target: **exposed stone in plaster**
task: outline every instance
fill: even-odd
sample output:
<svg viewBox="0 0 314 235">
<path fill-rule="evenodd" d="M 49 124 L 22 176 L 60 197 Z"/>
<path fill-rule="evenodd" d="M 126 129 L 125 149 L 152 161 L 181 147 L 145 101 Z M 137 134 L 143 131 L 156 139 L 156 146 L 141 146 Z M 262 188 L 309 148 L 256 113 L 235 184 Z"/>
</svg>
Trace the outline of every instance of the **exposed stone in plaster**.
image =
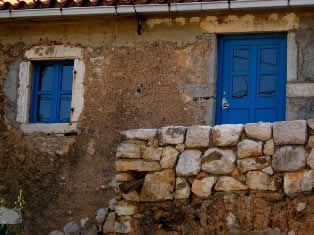
<svg viewBox="0 0 314 235">
<path fill-rule="evenodd" d="M 287 86 L 287 97 L 314 97 L 314 83 L 288 83 Z"/>
</svg>

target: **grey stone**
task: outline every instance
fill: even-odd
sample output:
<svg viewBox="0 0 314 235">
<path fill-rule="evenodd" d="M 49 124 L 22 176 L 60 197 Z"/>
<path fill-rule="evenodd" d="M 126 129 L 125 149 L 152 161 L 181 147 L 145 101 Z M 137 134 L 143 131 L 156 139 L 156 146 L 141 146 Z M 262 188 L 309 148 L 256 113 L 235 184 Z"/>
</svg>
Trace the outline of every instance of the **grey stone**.
<svg viewBox="0 0 314 235">
<path fill-rule="evenodd" d="M 238 143 L 243 129 L 243 125 L 241 124 L 223 124 L 225 125 L 220 125 L 213 127 L 213 143 L 217 146 L 234 146 Z"/>
<path fill-rule="evenodd" d="M 141 155 L 140 146 L 137 145 L 132 143 L 122 143 L 118 146 L 116 156 L 118 158 L 141 158 Z"/>
<path fill-rule="evenodd" d="M 259 157 L 247 158 L 239 160 L 237 162 L 238 167 L 241 173 L 246 173 L 244 172 L 255 170 L 259 170 L 268 166 L 269 164 L 270 166 L 271 158 L 268 156 L 261 156 Z"/>
<path fill-rule="evenodd" d="M 235 166 L 236 157 L 233 151 L 231 150 L 224 150 L 217 148 L 210 148 L 203 154 L 202 159 L 202 163 L 201 167 L 202 171 L 207 172 L 213 174 L 227 174 L 231 173 Z"/>
<path fill-rule="evenodd" d="M 285 173 L 284 178 L 284 190 L 287 195 L 291 195 L 298 192 L 302 192 L 311 191 L 314 186 L 314 170 L 309 170 L 307 171 Z"/>
<path fill-rule="evenodd" d="M 159 131 L 158 135 L 159 137 L 159 143 L 162 147 L 163 146 L 167 144 L 172 144 L 174 145 L 179 144 L 183 144 L 184 142 L 186 130 L 186 127 L 180 126 L 168 126 L 166 127 L 160 128 Z"/>
<path fill-rule="evenodd" d="M 179 176 L 189 176 L 196 175 L 199 173 L 201 165 L 201 152 L 197 150 L 187 150 L 180 154 L 178 162 L 176 168 L 176 174 Z"/>
<path fill-rule="evenodd" d="M 168 168 L 174 168 L 176 164 L 177 158 L 179 154 L 179 150 L 178 152 L 174 147 L 170 146 L 167 146 L 163 148 L 162 157 L 160 161 L 161 166 L 163 169 Z"/>
<path fill-rule="evenodd" d="M 115 231 L 114 227 L 115 225 L 115 214 L 114 212 L 110 212 L 103 226 L 103 233 L 114 233 Z"/>
<path fill-rule="evenodd" d="M 210 142 L 210 135 L 211 127 L 207 126 L 200 126 L 196 125 L 188 128 L 187 131 L 185 144 L 187 148 L 208 147 Z"/>
<path fill-rule="evenodd" d="M 272 177 L 262 172 L 258 171 L 251 171 L 247 173 L 247 183 L 248 187 L 252 190 L 275 191 L 276 189 L 275 182 Z"/>
<path fill-rule="evenodd" d="M 296 121 L 292 121 L 276 122 L 274 123 L 273 128 L 274 141 L 276 145 L 300 144 L 304 145 L 307 141 L 307 125 L 306 121 L 302 120 L 294 120 Z"/>
<path fill-rule="evenodd" d="M 60 231 L 56 230 L 57 231 L 53 231 L 48 234 L 49 235 L 64 235 L 64 233 Z"/>
<path fill-rule="evenodd" d="M 136 206 L 125 201 L 119 201 L 116 206 L 115 209 L 116 213 L 118 216 L 131 215 L 135 214 L 137 210 Z"/>
<path fill-rule="evenodd" d="M 313 110 L 314 104 L 314 100 L 312 97 L 304 98 L 291 98 L 287 97 L 287 107 L 286 116 L 287 120 L 302 120 L 312 118 L 314 117 L 314 108 Z M 313 133 L 314 135 L 314 130 Z"/>
<path fill-rule="evenodd" d="M 115 207 L 117 203 L 117 200 L 114 198 L 112 198 L 109 202 L 109 209 L 113 211 L 115 210 Z"/>
<path fill-rule="evenodd" d="M 102 224 L 105 220 L 108 214 L 108 208 L 101 208 L 97 210 L 96 219 L 96 220 L 98 224 Z"/>
<path fill-rule="evenodd" d="M 267 140 L 264 145 L 263 151 L 264 155 L 273 155 L 274 153 L 274 149 L 275 147 L 273 139 L 269 139 L 271 140 Z"/>
<path fill-rule="evenodd" d="M 73 221 L 71 222 L 70 222 L 64 226 L 64 231 L 65 235 L 80 235 L 81 231 L 81 227 L 80 224 L 77 223 Z"/>
<path fill-rule="evenodd" d="M 162 148 L 147 147 L 143 149 L 142 154 L 142 158 L 146 160 L 154 160 L 159 161 L 161 157 L 162 152 Z"/>
<path fill-rule="evenodd" d="M 267 167 L 263 169 L 262 168 L 262 172 L 268 174 L 269 175 L 273 175 L 274 173 L 274 172 L 271 166 L 269 166 Z"/>
<path fill-rule="evenodd" d="M 130 129 L 132 130 L 122 131 L 120 135 L 127 139 L 133 139 L 146 140 L 150 140 L 156 137 L 157 135 L 157 129 Z"/>
<path fill-rule="evenodd" d="M 307 163 L 310 168 L 313 169 L 314 169 L 314 149 L 312 149 L 307 159 Z"/>
<path fill-rule="evenodd" d="M 272 138 L 272 124 L 270 123 L 266 123 L 260 122 L 258 123 L 249 123 L 244 126 L 244 128 L 245 132 L 248 137 L 263 141 L 264 141 L 268 140 Z"/>
<path fill-rule="evenodd" d="M 126 220 L 127 221 L 115 222 L 115 232 L 118 233 L 130 233 L 132 231 L 131 226 L 131 225 L 130 221 Z"/>
<path fill-rule="evenodd" d="M 247 190 L 248 188 L 249 187 L 245 185 L 233 178 L 229 176 L 223 176 L 219 178 L 215 186 L 215 190 L 218 191 L 236 191 Z"/>
<path fill-rule="evenodd" d="M 4 207 L 1 208 L 0 220 L 0 224 L 7 224 L 11 225 L 20 224 L 22 223 L 22 218 L 21 214 L 19 210 L 11 209 Z"/>
<path fill-rule="evenodd" d="M 285 146 L 278 149 L 273 156 L 272 166 L 274 170 L 278 172 L 289 171 L 295 171 L 304 168 L 306 164 L 306 154 L 305 150 L 303 146 L 294 147 L 290 146 Z"/>
<path fill-rule="evenodd" d="M 191 189 L 189 184 L 185 178 L 177 177 L 176 180 L 176 187 L 174 197 L 176 199 L 185 199 L 189 198 Z"/>
<path fill-rule="evenodd" d="M 244 139 L 246 140 L 242 140 L 237 146 L 237 154 L 239 158 L 243 158 L 257 156 L 261 156 L 262 154 L 263 145 L 262 142 L 258 141 L 248 140 L 250 139 Z"/>
<path fill-rule="evenodd" d="M 192 192 L 196 195 L 202 198 L 206 198 L 211 195 L 212 188 L 216 182 L 217 181 L 217 177 L 209 176 L 211 177 L 205 177 L 201 179 L 196 179 L 193 181 L 192 188 Z"/>
<path fill-rule="evenodd" d="M 116 163 L 116 171 L 136 171 L 140 172 L 145 171 L 157 171 L 161 169 L 160 163 L 157 161 L 145 161 L 141 159 L 131 159 L 129 160 L 117 160 Z"/>
</svg>

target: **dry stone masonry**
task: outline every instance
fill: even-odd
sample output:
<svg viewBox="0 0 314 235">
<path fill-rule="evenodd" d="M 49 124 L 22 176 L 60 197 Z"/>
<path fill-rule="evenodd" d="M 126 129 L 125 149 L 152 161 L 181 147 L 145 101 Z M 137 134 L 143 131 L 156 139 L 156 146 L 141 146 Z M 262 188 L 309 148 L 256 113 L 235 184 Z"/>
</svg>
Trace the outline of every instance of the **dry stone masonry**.
<svg viewBox="0 0 314 235">
<path fill-rule="evenodd" d="M 268 123 L 257 123 L 230 125 L 220 125 L 213 127 L 196 125 L 191 127 L 175 126 L 169 126 L 158 129 L 142 129 L 122 131 L 122 142 L 118 147 L 116 154 L 116 194 L 117 204 L 115 209 L 116 217 L 115 226 L 119 233 L 130 233 L 147 234 L 151 229 L 168 231 L 183 232 L 191 234 L 196 231 L 188 232 L 184 224 L 196 223 L 188 227 L 195 228 L 199 223 L 197 235 L 210 230 L 211 225 L 214 229 L 212 234 L 222 234 L 229 231 L 234 232 L 244 230 L 272 229 L 275 219 L 264 218 L 268 223 L 255 222 L 247 226 L 249 216 L 235 215 L 239 211 L 244 210 L 258 221 L 262 220 L 258 214 L 258 210 L 262 210 L 262 214 L 269 213 L 267 217 L 271 216 L 270 202 L 280 201 L 302 195 L 313 195 L 314 188 L 314 119 L 306 121 L 302 120 Z M 241 207 L 243 202 L 250 198 L 258 205 L 253 213 L 247 203 L 247 209 Z M 215 224 L 213 219 L 220 216 L 219 221 Z M 287 234 L 292 231 L 283 231 Z"/>
</svg>

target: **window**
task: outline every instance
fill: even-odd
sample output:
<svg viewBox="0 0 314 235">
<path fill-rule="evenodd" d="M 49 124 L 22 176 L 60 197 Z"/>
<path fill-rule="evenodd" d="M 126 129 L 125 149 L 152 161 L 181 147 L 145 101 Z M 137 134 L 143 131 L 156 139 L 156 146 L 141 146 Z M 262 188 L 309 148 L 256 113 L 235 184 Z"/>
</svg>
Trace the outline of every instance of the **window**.
<svg viewBox="0 0 314 235">
<path fill-rule="evenodd" d="M 71 116 L 72 85 L 73 77 L 73 61 L 51 62 L 38 62 L 34 63 L 34 73 L 32 93 L 30 123 L 69 123 Z"/>
</svg>

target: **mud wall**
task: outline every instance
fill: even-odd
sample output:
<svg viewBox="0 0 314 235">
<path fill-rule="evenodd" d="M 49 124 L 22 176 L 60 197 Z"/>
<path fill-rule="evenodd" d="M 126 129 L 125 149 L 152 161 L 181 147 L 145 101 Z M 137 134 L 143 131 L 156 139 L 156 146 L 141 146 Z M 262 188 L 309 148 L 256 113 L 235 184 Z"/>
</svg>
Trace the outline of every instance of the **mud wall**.
<svg viewBox="0 0 314 235">
<path fill-rule="evenodd" d="M 207 126 L 192 126 L 187 128 L 182 126 L 169 126 L 158 129 L 138 129 L 121 132 L 125 140 L 118 146 L 116 156 L 117 203 L 115 210 L 117 217 L 114 229 L 116 233 L 150 234 L 226 234 L 299 234 L 312 234 L 314 227 L 312 218 L 314 198 L 314 118 L 307 122 L 302 120 L 270 123 L 223 125 L 211 127 Z"/>
<path fill-rule="evenodd" d="M 293 12 L 258 12 L 254 14 L 243 12 L 191 15 L 145 16 L 142 35 L 136 35 L 136 17 L 90 17 L 82 18 L 31 20 L 0 22 L 0 154 L 1 158 L 0 185 L 1 195 L 10 202 L 14 201 L 18 188 L 24 188 L 27 204 L 25 224 L 25 234 L 46 234 L 55 229 L 60 229 L 68 222 L 89 218 L 87 225 L 95 223 L 95 213 L 98 208 L 108 207 L 108 201 L 114 196 L 115 176 L 114 162 L 116 148 L 120 140 L 119 131 L 133 128 L 154 128 L 171 124 L 188 126 L 194 124 L 213 125 L 215 114 L 217 34 L 223 33 L 272 32 L 287 32 L 294 35 L 296 61 L 292 62 L 296 65 L 292 78 L 293 83 L 313 83 L 311 59 L 314 52 L 311 34 L 314 33 L 311 9 Z M 22 132 L 16 118 L 17 94 L 20 63 L 26 60 L 25 53 L 37 46 L 41 47 L 63 45 L 82 49 L 82 59 L 85 65 L 84 88 L 84 105 L 75 135 L 65 136 L 36 133 L 29 135 Z M 313 96 L 310 90 L 306 95 L 292 89 L 287 104 L 287 119 L 305 119 L 313 116 Z"/>
</svg>

